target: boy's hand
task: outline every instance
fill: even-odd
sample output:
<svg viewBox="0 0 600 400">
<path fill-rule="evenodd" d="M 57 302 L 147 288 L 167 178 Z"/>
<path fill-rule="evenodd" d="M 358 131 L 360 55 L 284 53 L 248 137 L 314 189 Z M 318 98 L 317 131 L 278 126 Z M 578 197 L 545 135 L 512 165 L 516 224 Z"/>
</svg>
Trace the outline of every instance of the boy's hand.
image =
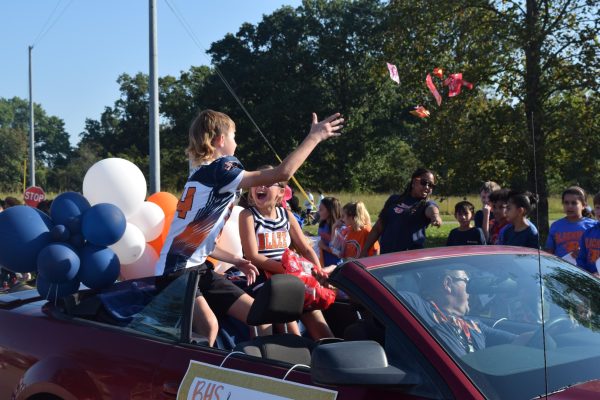
<svg viewBox="0 0 600 400">
<path fill-rule="evenodd" d="M 234 263 L 235 267 L 245 274 L 247 280 L 247 284 L 250 285 L 255 282 L 259 272 L 256 266 L 255 266 L 248 260 L 244 259 L 240 259 Z"/>
<path fill-rule="evenodd" d="M 326 140 L 331 137 L 339 136 L 342 134 L 339 132 L 343 127 L 344 118 L 343 120 L 340 113 L 336 113 L 330 116 L 319 122 L 318 118 L 316 113 L 312 113 L 312 123 L 309 135 L 316 138 L 320 141 Z"/>
</svg>

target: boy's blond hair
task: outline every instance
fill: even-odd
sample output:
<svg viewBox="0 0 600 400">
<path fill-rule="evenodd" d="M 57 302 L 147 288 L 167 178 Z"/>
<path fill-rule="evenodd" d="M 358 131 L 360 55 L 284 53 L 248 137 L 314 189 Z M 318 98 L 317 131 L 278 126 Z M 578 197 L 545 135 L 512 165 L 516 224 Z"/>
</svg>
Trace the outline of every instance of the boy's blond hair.
<svg viewBox="0 0 600 400">
<path fill-rule="evenodd" d="M 495 182 L 493 181 L 487 181 L 483 183 L 480 189 L 479 193 L 484 192 L 490 193 L 497 190 L 501 189 L 501 186 Z"/>
<path fill-rule="evenodd" d="M 231 118 L 223 113 L 208 109 L 200 112 L 191 124 L 189 131 L 189 142 L 186 153 L 193 164 L 198 164 L 212 159 L 214 154 L 215 149 L 213 145 L 214 138 L 220 135 L 227 135 L 230 130 L 235 128 L 235 124 Z"/>
</svg>

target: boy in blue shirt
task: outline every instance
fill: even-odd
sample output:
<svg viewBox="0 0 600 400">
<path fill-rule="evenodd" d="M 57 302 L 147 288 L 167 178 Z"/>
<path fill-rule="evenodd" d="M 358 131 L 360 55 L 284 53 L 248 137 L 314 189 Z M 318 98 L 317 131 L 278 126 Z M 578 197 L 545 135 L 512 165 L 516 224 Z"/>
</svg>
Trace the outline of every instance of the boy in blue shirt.
<svg viewBox="0 0 600 400">
<path fill-rule="evenodd" d="M 459 223 L 459 227 L 452 230 L 448 236 L 446 246 L 471 245 L 485 245 L 486 243 L 485 237 L 482 229 L 477 227 L 471 227 L 471 222 L 473 218 L 474 209 L 474 205 L 467 201 L 461 201 L 455 205 L 455 211 L 454 216 Z"/>
<path fill-rule="evenodd" d="M 527 191 L 523 192 L 511 191 L 509 195 L 507 214 L 507 220 L 509 224 L 500 231 L 498 245 L 506 245 L 527 247 L 539 249 L 539 234 L 536 227 L 529 221 L 527 217 L 538 202 L 538 196 Z"/>
<path fill-rule="evenodd" d="M 600 224 L 597 224 L 587 230 L 582 234 L 579 245 L 580 249 L 577 259 L 577 266 L 588 271 L 595 276 L 600 278 L 600 274 L 598 270 L 597 263 L 598 258 L 600 258 Z M 593 200 L 594 204 L 594 210 L 597 220 L 600 216 L 600 193 L 595 195 Z"/>
</svg>

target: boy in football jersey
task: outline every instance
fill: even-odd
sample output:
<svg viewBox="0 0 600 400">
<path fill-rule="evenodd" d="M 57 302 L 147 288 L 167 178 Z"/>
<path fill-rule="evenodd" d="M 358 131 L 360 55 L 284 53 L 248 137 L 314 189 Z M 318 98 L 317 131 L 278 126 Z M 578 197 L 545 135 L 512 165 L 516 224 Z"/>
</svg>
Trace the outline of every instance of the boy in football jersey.
<svg viewBox="0 0 600 400">
<path fill-rule="evenodd" d="M 225 114 L 211 110 L 203 110 L 193 121 L 189 131 L 189 143 L 186 151 L 191 162 L 192 168 L 156 267 L 156 275 L 179 274 L 192 267 L 198 268 L 200 276 L 193 318 L 194 330 L 206 337 L 212 347 L 218 332 L 218 317 L 229 315 L 245 323 L 253 299 L 230 281 L 214 271 L 210 263 L 205 262 L 208 256 L 234 265 L 246 275 L 249 283 L 253 282 L 259 271 L 249 261 L 235 256 L 219 248 L 216 242 L 233 206 L 239 189 L 272 184 L 290 179 L 312 151 L 322 141 L 338 135 L 343 125 L 343 119 L 338 112 L 319 122 L 314 112 L 310 132 L 301 144 L 275 168 L 257 171 L 245 171 L 238 159 L 233 156 L 236 148 L 234 122 Z"/>
</svg>

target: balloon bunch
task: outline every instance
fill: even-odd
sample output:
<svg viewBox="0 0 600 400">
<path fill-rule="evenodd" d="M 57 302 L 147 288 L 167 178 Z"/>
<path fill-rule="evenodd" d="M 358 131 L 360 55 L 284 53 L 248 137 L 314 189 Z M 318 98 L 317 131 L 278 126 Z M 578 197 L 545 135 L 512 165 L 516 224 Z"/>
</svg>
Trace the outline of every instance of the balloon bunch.
<svg viewBox="0 0 600 400">
<path fill-rule="evenodd" d="M 141 171 L 131 162 L 116 157 L 99 161 L 88 170 L 83 181 L 83 195 L 73 192 L 62 193 L 53 200 L 49 217 L 36 209 L 25 206 L 12 207 L 0 214 L 0 265 L 14 272 L 37 272 L 37 291 L 46 299 L 51 300 L 71 294 L 77 291 L 81 283 L 90 288 L 100 290 L 112 285 L 119 276 L 126 279 L 153 275 L 155 265 L 177 205 L 176 197 L 168 193 L 156 193 L 146 201 L 146 181 Z"/>
</svg>

